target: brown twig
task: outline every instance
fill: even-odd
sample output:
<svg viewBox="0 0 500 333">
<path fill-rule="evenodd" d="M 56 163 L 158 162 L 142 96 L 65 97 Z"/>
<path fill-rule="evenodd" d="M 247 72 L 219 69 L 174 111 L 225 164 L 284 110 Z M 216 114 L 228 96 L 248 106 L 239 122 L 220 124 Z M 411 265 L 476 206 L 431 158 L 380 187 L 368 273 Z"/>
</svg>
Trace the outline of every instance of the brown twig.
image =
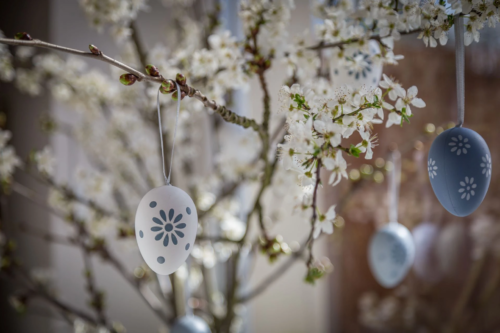
<svg viewBox="0 0 500 333">
<path fill-rule="evenodd" d="M 321 182 L 320 175 L 321 163 L 321 159 L 318 159 L 316 169 L 316 178 L 313 195 L 313 199 L 311 207 L 313 212 L 311 218 L 310 224 L 311 222 L 311 228 L 307 243 L 308 243 L 309 257 L 307 263 L 307 267 L 310 268 L 312 263 L 314 259 L 313 252 L 314 237 L 313 236 L 315 227 L 315 223 L 317 218 L 317 194 L 320 182 Z"/>
<path fill-rule="evenodd" d="M 314 46 L 307 47 L 307 49 L 312 50 L 319 50 L 328 48 L 341 47 L 345 45 L 361 42 L 366 41 L 366 39 L 362 38 L 353 38 L 351 39 L 350 39 L 333 43 L 327 43 L 321 42 Z M 419 33 L 423 30 L 419 29 L 415 29 L 413 30 L 412 30 L 400 32 L 401 35 L 407 35 L 417 33 Z M 378 35 L 373 35 L 367 38 L 370 40 L 374 40 L 377 41 L 381 44 L 383 38 Z"/>
<path fill-rule="evenodd" d="M 91 52 L 87 52 L 45 42 L 37 39 L 31 40 L 20 40 L 4 38 L 0 38 L 0 43 L 9 45 L 20 46 L 28 46 L 48 49 L 60 51 L 105 62 L 111 65 L 121 69 L 135 76 L 137 81 L 147 81 L 159 83 L 167 81 L 163 76 L 151 76 L 143 73 L 129 66 L 106 55 L 100 51 L 96 54 Z M 250 127 L 259 133 L 262 133 L 262 128 L 255 120 L 240 116 L 213 100 L 209 100 L 205 95 L 198 90 L 186 84 L 181 84 L 180 89 L 188 96 L 197 99 L 203 103 L 205 107 L 208 107 L 218 114 L 226 121 L 246 128 Z"/>
</svg>

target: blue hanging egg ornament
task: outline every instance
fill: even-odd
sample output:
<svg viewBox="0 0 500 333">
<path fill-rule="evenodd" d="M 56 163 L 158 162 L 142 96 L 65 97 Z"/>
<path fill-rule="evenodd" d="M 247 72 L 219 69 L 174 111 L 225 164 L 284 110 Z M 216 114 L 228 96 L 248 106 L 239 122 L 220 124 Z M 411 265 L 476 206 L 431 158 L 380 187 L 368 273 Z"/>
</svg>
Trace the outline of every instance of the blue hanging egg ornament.
<svg viewBox="0 0 500 333">
<path fill-rule="evenodd" d="M 465 109 L 464 96 L 464 39 L 463 16 L 456 15 L 454 25 L 455 31 L 457 95 L 458 125 L 441 133 L 434 141 L 428 154 L 428 172 L 433 190 L 441 204 L 447 211 L 456 216 L 463 217 L 471 214 L 480 206 L 487 192 L 491 176 L 491 156 L 488 146 L 482 137 L 474 131 L 463 127 Z"/>
<path fill-rule="evenodd" d="M 428 173 L 433 190 L 442 206 L 453 215 L 461 217 L 469 215 L 480 206 L 487 192 L 491 177 L 491 155 L 488 146 L 482 137 L 474 131 L 463 127 L 457 127 L 447 130 L 440 134 L 434 141 L 428 155 Z"/>
<path fill-rule="evenodd" d="M 197 316 L 191 315 L 187 315 L 177 319 L 171 328 L 170 332 L 173 333 L 211 333 L 210 329 L 206 322 L 201 318 Z"/>
<path fill-rule="evenodd" d="M 372 238 L 369 245 L 369 252 L 368 257 L 371 270 L 378 283 L 384 287 L 391 288 L 399 284 L 406 276 L 413 263 L 415 255 L 415 248 L 412 236 L 408 229 L 404 226 L 398 223 L 389 223 L 378 231 Z"/>
<path fill-rule="evenodd" d="M 389 182 L 388 200 L 389 204 L 389 218 L 391 222 L 386 225 L 375 233 L 370 242 L 368 250 L 368 258 L 370 267 L 373 274 L 378 283 L 387 288 L 393 287 L 400 283 L 405 277 L 413 263 L 415 255 L 415 247 L 411 233 L 406 227 L 398 223 L 398 208 L 400 180 L 401 166 L 401 158 L 400 154 L 397 150 L 392 153 L 393 161 L 393 169 L 390 175 Z"/>
</svg>

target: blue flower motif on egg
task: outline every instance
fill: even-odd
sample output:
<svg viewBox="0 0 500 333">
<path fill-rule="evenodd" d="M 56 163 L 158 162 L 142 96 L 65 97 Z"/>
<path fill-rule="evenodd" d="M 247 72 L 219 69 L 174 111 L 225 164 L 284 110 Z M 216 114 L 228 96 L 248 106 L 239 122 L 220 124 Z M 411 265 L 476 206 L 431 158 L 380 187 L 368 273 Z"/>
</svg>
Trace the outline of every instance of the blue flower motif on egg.
<svg viewBox="0 0 500 333">
<path fill-rule="evenodd" d="M 461 127 L 455 127 L 440 134 L 433 143 L 429 152 L 428 161 L 428 172 L 433 190 L 443 207 L 455 216 L 467 216 L 476 210 L 482 202 L 487 192 L 491 177 L 491 161 L 489 149 L 483 138 L 477 133 L 472 130 Z"/>
<path fill-rule="evenodd" d="M 169 239 L 171 238 L 173 244 L 177 246 L 178 242 L 177 237 L 183 238 L 185 234 L 181 231 L 175 229 L 184 229 L 187 224 L 183 223 L 176 224 L 182 220 L 183 216 L 182 214 L 178 214 L 174 219 L 175 212 L 174 209 L 170 209 L 168 219 L 164 210 L 160 210 L 161 221 L 158 217 L 153 217 L 153 222 L 161 226 L 155 226 L 151 228 L 151 231 L 159 233 L 155 237 L 155 241 L 159 241 L 163 239 L 163 244 L 166 248 L 169 244 Z M 164 234 L 166 236 L 163 238 Z"/>
</svg>

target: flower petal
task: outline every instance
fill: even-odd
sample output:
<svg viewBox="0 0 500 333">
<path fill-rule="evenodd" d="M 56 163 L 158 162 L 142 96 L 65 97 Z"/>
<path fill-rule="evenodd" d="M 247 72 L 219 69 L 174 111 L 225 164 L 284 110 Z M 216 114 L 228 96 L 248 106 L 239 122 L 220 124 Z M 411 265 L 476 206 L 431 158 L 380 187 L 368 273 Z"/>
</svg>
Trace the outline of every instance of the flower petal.
<svg viewBox="0 0 500 333">
<path fill-rule="evenodd" d="M 181 214 L 179 214 L 175 219 L 173 223 L 174 223 L 174 224 L 178 222 L 182 219 L 183 215 Z"/>
<path fill-rule="evenodd" d="M 163 242 L 163 244 L 166 248 L 168 246 L 169 242 L 169 234 L 167 233 Z"/>
<path fill-rule="evenodd" d="M 184 237 L 184 233 L 183 233 L 179 231 L 175 230 L 175 233 L 181 238 L 183 238 Z"/>
<path fill-rule="evenodd" d="M 176 237 L 173 233 L 171 236 L 173 244 L 176 245 L 177 245 L 178 242 Z"/>
<path fill-rule="evenodd" d="M 408 96 L 416 96 L 418 93 L 418 88 L 415 86 L 413 86 L 409 88 L 408 91 Z"/>
<path fill-rule="evenodd" d="M 414 98 L 411 102 L 412 105 L 419 108 L 423 108 L 426 107 L 426 103 L 420 98 Z"/>
<path fill-rule="evenodd" d="M 157 240 L 157 241 L 161 239 L 163 237 L 164 233 L 165 232 L 163 232 L 159 233 L 157 236 L 156 234 L 155 240 Z M 168 235 L 167 236 L 168 238 Z"/>
<path fill-rule="evenodd" d="M 154 220 L 152 221 L 160 225 L 163 225 L 163 222 L 157 218 L 155 217 L 151 220 Z"/>
<path fill-rule="evenodd" d="M 164 211 L 165 210 L 160 210 L 160 214 L 162 218 L 166 223 L 167 219 L 166 221 L 166 215 Z"/>
<path fill-rule="evenodd" d="M 169 212 L 169 220 L 171 221 L 174 215 L 174 209 L 170 209 Z"/>
<path fill-rule="evenodd" d="M 159 231 L 163 229 L 162 227 L 153 227 L 152 226 L 151 231 L 155 232 Z"/>
<path fill-rule="evenodd" d="M 182 223 L 178 225 L 175 225 L 175 228 L 180 229 L 182 229 L 186 227 L 186 224 L 184 223 Z"/>
</svg>

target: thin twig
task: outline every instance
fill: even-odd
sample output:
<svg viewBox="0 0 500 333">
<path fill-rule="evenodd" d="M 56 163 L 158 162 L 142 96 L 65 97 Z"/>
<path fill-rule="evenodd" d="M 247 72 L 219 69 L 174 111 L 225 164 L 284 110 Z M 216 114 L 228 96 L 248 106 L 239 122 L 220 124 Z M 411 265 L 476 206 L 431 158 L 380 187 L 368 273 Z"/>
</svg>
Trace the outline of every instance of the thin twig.
<svg viewBox="0 0 500 333">
<path fill-rule="evenodd" d="M 311 222 L 311 227 L 308 242 L 309 258 L 307 262 L 307 266 L 309 269 L 314 259 L 313 253 L 314 235 L 315 224 L 317 217 L 317 194 L 320 182 L 321 182 L 320 175 L 321 163 L 321 159 L 318 159 L 316 169 L 316 180 L 314 188 L 312 205 L 311 206 L 312 210 L 312 214 L 310 224 Z"/>
<path fill-rule="evenodd" d="M 357 43 L 361 41 L 366 41 L 366 39 L 364 38 L 352 38 L 354 39 L 350 39 L 333 43 L 327 43 L 321 42 L 314 46 L 307 47 L 307 49 L 312 50 L 319 50 L 328 48 L 341 47 L 345 45 L 350 44 Z M 400 32 L 400 35 L 407 35 L 417 33 L 419 33 L 423 30 L 419 29 L 415 29 L 413 30 L 412 30 Z M 367 38 L 370 40 L 375 40 L 382 43 L 383 38 L 378 35 L 374 35 Z"/>
<path fill-rule="evenodd" d="M 151 76 L 143 73 L 135 69 L 100 52 L 96 54 L 45 42 L 37 39 L 31 40 L 20 40 L 5 38 L 0 38 L 0 43 L 9 45 L 20 46 L 28 46 L 56 50 L 105 62 L 136 76 L 137 81 L 147 81 L 161 83 L 167 80 L 161 76 Z M 250 127 L 259 133 L 262 133 L 262 127 L 254 120 L 238 115 L 224 106 L 219 104 L 214 100 L 210 100 L 202 93 L 198 90 L 186 84 L 180 85 L 181 91 L 185 92 L 187 96 L 197 99 L 203 103 L 205 107 L 209 108 L 220 115 L 226 121 L 246 128 Z"/>
</svg>

